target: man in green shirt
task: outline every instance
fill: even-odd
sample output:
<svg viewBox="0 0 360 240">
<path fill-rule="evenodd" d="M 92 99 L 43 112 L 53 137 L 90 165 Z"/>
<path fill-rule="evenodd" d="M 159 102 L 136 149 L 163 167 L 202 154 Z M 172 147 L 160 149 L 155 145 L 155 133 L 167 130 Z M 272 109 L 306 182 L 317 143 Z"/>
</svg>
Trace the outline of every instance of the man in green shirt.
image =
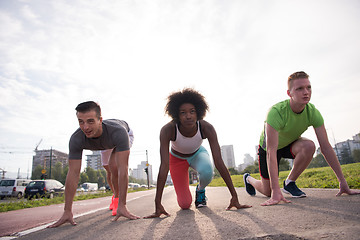
<svg viewBox="0 0 360 240">
<path fill-rule="evenodd" d="M 360 194 L 360 190 L 350 190 L 342 172 L 339 162 L 335 153 L 328 140 L 327 133 L 324 125 L 324 121 L 320 113 L 313 104 L 309 103 L 312 91 L 308 75 L 304 72 L 295 72 L 289 76 L 287 94 L 291 98 L 276 104 L 269 110 L 263 131 L 260 138 L 259 152 L 258 151 L 261 180 L 258 180 L 252 177 L 248 173 L 244 174 L 244 180 L 247 192 L 251 195 L 256 195 L 256 190 L 271 198 L 262 204 L 264 206 L 278 204 L 280 201 L 289 202 L 281 193 L 278 178 L 278 169 L 280 158 L 289 158 L 294 159 L 293 167 L 284 183 L 283 191 L 295 197 L 304 197 L 307 195 L 297 187 L 295 182 L 300 175 L 307 167 L 311 161 L 315 152 L 315 145 L 312 141 L 301 136 L 302 133 L 306 131 L 309 126 L 313 126 L 323 155 L 337 177 L 339 182 L 340 188 L 337 197 L 343 193 L 352 194 Z"/>
</svg>

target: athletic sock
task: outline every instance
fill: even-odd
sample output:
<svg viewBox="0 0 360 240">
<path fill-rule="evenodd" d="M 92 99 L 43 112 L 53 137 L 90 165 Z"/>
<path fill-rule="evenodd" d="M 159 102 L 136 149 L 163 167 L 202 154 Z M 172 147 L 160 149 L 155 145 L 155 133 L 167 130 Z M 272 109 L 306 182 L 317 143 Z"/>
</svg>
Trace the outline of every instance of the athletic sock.
<svg viewBox="0 0 360 240">
<path fill-rule="evenodd" d="M 291 182 L 295 182 L 295 181 L 288 179 L 285 180 L 285 184 L 286 186 Z"/>
</svg>

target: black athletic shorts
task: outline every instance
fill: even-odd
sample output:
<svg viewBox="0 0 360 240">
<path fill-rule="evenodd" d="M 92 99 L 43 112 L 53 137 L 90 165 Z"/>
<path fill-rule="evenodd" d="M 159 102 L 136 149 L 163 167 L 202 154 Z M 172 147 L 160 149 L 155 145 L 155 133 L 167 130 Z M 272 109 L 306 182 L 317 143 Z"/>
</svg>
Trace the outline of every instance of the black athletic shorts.
<svg viewBox="0 0 360 240">
<path fill-rule="evenodd" d="M 265 150 L 260 147 L 260 145 L 259 144 L 258 151 L 258 156 L 260 175 L 265 179 L 269 179 L 269 175 L 267 165 L 267 154 Z M 295 156 L 293 155 L 291 151 L 291 147 L 293 143 L 292 143 L 287 146 L 281 149 L 277 150 L 277 157 L 278 169 L 279 167 L 280 159 L 283 158 L 295 159 L 294 158 Z"/>
</svg>

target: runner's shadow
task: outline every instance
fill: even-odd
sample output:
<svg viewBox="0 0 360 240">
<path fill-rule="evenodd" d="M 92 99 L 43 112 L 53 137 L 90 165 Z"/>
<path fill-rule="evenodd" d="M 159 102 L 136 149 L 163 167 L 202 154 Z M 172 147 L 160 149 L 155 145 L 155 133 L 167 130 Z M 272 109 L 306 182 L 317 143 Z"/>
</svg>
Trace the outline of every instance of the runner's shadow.
<svg viewBox="0 0 360 240">
<path fill-rule="evenodd" d="M 199 208 L 198 211 L 212 221 L 220 237 L 219 239 L 233 239 L 234 237 L 238 239 L 242 239 L 254 235 L 247 228 L 242 226 L 237 223 L 230 220 L 221 216 L 220 216 L 214 212 L 208 207 L 203 207 L 205 208 Z"/>
<path fill-rule="evenodd" d="M 147 228 L 144 233 L 144 236 L 140 239 L 144 240 L 155 239 L 154 236 L 154 231 L 156 228 L 157 224 L 162 223 L 160 222 L 169 217 L 160 217 L 158 218 L 153 218 L 151 223 Z"/>
<path fill-rule="evenodd" d="M 346 196 L 343 196 L 343 198 L 337 197 L 330 199 L 319 198 L 315 197 L 311 197 L 300 199 L 292 199 L 293 204 L 286 205 L 286 207 L 311 213 L 315 213 L 327 215 L 331 217 L 344 219 L 352 221 L 360 221 L 360 214 L 359 201 L 347 201 Z"/>
<path fill-rule="evenodd" d="M 176 216 L 174 220 L 168 230 L 161 239 L 195 239 L 202 239 L 199 230 L 195 221 L 195 213 L 193 210 L 189 209 L 187 210 L 179 210 L 176 214 Z"/>
</svg>

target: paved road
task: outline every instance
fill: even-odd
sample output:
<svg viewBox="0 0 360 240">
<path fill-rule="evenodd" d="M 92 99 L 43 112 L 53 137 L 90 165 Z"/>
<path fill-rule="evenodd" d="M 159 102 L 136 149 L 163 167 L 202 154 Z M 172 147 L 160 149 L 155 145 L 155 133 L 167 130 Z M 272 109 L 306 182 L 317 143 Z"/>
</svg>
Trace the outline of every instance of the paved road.
<svg viewBox="0 0 360 240">
<path fill-rule="evenodd" d="M 190 210 L 180 210 L 176 203 L 176 198 L 172 187 L 168 187 L 165 192 L 163 198 L 163 205 L 172 216 L 154 219 L 143 219 L 131 221 L 121 217 L 117 222 L 111 222 L 111 213 L 106 209 L 108 200 L 102 210 L 76 218 L 78 226 L 64 225 L 55 229 L 44 229 L 21 236 L 17 239 L 130 239 L 271 239 L 360 239 L 360 195 L 335 197 L 337 190 L 315 189 L 303 189 L 309 197 L 298 199 L 291 199 L 293 203 L 267 207 L 259 206 L 266 198 L 262 196 L 251 197 L 245 193 L 244 188 L 237 188 L 241 204 L 253 204 L 252 208 L 239 210 L 225 211 L 230 198 L 227 188 L 220 187 L 212 188 L 207 188 L 208 207 L 197 209 L 192 206 Z M 145 196 L 138 195 L 134 199 L 133 194 L 129 194 L 128 208 L 135 214 L 143 216 L 153 213 L 154 207 L 154 191 L 150 190 Z M 52 210 L 59 207 L 51 206 Z"/>
</svg>

